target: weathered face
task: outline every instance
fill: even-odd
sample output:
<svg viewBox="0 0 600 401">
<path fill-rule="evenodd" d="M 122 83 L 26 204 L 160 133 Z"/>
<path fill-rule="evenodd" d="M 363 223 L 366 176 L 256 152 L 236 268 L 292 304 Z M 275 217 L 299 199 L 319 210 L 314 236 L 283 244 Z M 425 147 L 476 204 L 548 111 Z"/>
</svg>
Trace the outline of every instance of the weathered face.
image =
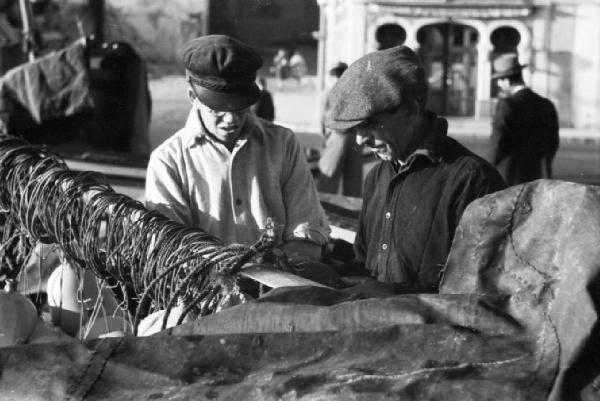
<svg viewBox="0 0 600 401">
<path fill-rule="evenodd" d="M 408 107 L 402 106 L 395 110 L 387 112 L 380 113 L 371 117 L 366 121 L 357 127 L 357 137 L 356 142 L 361 146 L 365 146 L 374 152 L 380 159 L 388 161 L 396 160 L 405 161 L 408 157 L 417 147 L 421 139 L 415 127 L 416 119 L 416 113 Z"/>
<path fill-rule="evenodd" d="M 240 136 L 242 128 L 247 120 L 250 108 L 234 111 L 219 111 L 213 110 L 198 100 L 190 88 L 190 99 L 192 103 L 199 111 L 203 123 L 206 129 L 218 139 L 227 144 L 232 143 Z"/>
</svg>

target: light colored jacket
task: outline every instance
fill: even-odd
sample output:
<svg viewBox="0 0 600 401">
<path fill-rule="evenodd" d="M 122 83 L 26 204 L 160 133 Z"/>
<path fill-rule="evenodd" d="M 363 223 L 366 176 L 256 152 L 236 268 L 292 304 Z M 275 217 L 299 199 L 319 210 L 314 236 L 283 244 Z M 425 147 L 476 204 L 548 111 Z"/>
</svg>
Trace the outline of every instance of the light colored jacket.
<svg viewBox="0 0 600 401">
<path fill-rule="evenodd" d="M 278 224 L 278 243 L 293 240 L 306 240 L 321 245 L 326 242 L 330 231 L 328 222 L 319 200 L 302 148 L 295 135 L 288 129 L 262 121 L 250 114 L 242 130 L 242 134 L 231 153 L 224 145 L 213 140 L 206 132 L 195 108 L 190 113 L 184 127 L 168 139 L 152 152 L 147 171 L 145 196 L 148 209 L 159 211 L 168 217 L 189 226 L 201 229 L 229 243 L 254 243 L 260 236 L 269 216 Z"/>
</svg>

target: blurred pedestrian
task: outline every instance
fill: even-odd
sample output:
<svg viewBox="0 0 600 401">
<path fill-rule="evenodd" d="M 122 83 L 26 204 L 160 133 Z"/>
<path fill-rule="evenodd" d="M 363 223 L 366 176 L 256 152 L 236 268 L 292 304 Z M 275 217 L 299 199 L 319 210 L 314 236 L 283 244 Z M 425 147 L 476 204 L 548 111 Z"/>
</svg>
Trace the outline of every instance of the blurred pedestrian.
<svg viewBox="0 0 600 401">
<path fill-rule="evenodd" d="M 275 56 L 273 60 L 273 64 L 272 69 L 275 73 L 277 81 L 277 85 L 278 89 L 282 89 L 284 81 L 290 76 L 290 68 L 287 51 L 284 49 L 279 49 Z"/>
<path fill-rule="evenodd" d="M 541 178 L 552 178 L 552 163 L 559 146 L 559 129 L 557 112 L 552 102 L 548 99 L 539 95 L 525 85 L 522 75 L 522 69 L 527 65 L 521 65 L 518 60 L 517 54 L 509 53 L 500 56 L 492 63 L 495 71 L 492 78 L 497 80 L 497 84 L 502 92 L 497 105 L 492 124 L 491 147 L 490 161 L 497 167 L 509 185 L 514 185 Z"/>
<path fill-rule="evenodd" d="M 290 58 L 289 63 L 292 77 L 296 80 L 298 88 L 302 83 L 302 78 L 307 72 L 307 65 L 306 61 L 304 57 L 299 50 L 295 50 Z"/>
<path fill-rule="evenodd" d="M 325 115 L 329 112 L 330 104 L 327 99 L 324 106 L 322 124 L 322 133 L 324 136 L 324 143 L 318 165 L 320 173 L 317 180 L 317 188 L 320 192 L 337 194 L 341 192 L 342 195 L 349 196 L 360 197 L 362 192 L 363 170 L 363 158 L 361 149 L 356 143 L 356 133 L 354 130 L 347 133 L 327 129 L 323 123 Z M 347 68 L 347 64 L 339 61 L 329 72 L 330 82 L 328 87 L 331 87 L 342 75 Z"/>
<path fill-rule="evenodd" d="M 257 116 L 267 121 L 272 122 L 274 121 L 275 114 L 273 98 L 271 93 L 267 88 L 266 81 L 264 77 L 257 78 L 257 85 L 260 90 L 260 94 L 257 102 L 251 107 L 255 114 Z"/>
</svg>

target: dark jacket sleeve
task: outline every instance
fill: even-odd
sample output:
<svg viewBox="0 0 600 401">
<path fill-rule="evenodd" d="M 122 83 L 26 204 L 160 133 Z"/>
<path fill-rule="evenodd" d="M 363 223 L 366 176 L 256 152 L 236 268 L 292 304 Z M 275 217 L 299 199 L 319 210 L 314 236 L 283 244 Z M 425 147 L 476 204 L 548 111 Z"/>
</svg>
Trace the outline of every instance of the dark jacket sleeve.
<svg viewBox="0 0 600 401">
<path fill-rule="evenodd" d="M 550 100 L 546 99 L 546 106 L 548 110 L 546 111 L 548 127 L 547 131 L 548 135 L 546 142 L 547 146 L 543 155 L 551 160 L 552 160 L 557 152 L 559 145 L 559 124 L 558 117 L 556 109 L 554 105 Z"/>
<path fill-rule="evenodd" d="M 275 111 L 273 99 L 271 93 L 267 91 L 264 91 L 264 98 L 265 108 L 264 113 L 265 117 L 264 118 L 268 121 L 274 121 L 275 115 Z"/>
<path fill-rule="evenodd" d="M 509 152 L 511 148 L 510 125 L 510 117 L 511 111 L 510 102 L 506 99 L 502 98 L 498 101 L 492 124 L 492 129 L 490 153 L 488 160 L 495 166 L 496 166 L 509 155 Z"/>
<path fill-rule="evenodd" d="M 464 211 L 469 204 L 476 199 L 495 192 L 505 189 L 507 186 L 503 179 L 497 171 L 488 165 L 478 166 L 470 168 L 466 174 L 461 174 L 456 177 L 455 187 L 459 189 L 454 197 L 453 206 L 454 215 L 453 216 L 454 229 L 457 227 Z"/>
</svg>

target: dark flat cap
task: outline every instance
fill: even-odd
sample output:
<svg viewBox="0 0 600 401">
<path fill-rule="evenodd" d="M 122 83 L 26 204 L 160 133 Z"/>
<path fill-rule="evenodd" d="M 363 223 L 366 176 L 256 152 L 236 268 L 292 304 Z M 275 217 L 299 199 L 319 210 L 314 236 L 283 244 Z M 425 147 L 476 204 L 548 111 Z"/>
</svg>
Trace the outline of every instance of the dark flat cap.
<svg viewBox="0 0 600 401">
<path fill-rule="evenodd" d="M 325 124 L 328 128 L 336 130 L 346 130 L 360 124 L 369 117 L 395 108 L 407 100 L 415 99 L 424 107 L 427 97 L 427 83 L 424 70 L 417 54 L 406 46 L 399 46 L 388 49 L 370 53 L 353 62 L 336 83 L 330 92 L 328 101 L 330 105 L 329 111 L 325 117 Z"/>
<path fill-rule="evenodd" d="M 333 67 L 329 70 L 329 75 L 334 76 L 338 78 L 341 76 L 348 67 L 349 66 L 345 63 L 340 61 Z"/>
<path fill-rule="evenodd" d="M 195 85 L 196 91 L 202 103 L 214 110 L 223 111 L 232 111 L 246 108 L 255 103 L 258 99 L 260 91 L 255 82 L 257 70 L 262 66 L 263 62 L 259 54 L 249 46 L 237 40 L 225 35 L 208 35 L 193 39 L 184 44 L 182 51 L 182 63 L 189 81 Z"/>
</svg>

